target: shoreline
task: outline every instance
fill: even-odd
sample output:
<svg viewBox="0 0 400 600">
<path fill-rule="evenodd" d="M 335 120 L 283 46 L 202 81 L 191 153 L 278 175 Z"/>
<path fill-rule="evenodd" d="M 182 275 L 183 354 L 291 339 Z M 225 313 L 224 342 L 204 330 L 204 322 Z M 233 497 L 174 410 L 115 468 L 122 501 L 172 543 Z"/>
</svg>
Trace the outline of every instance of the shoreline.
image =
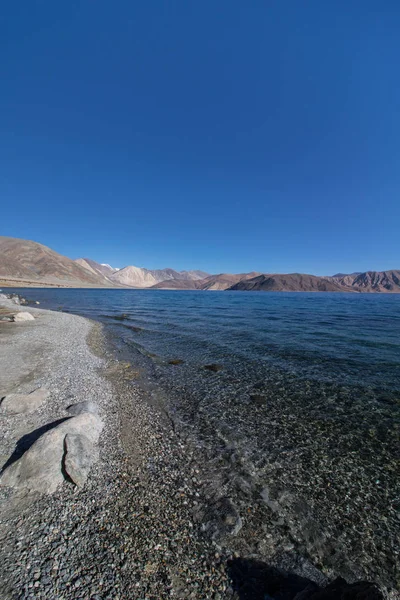
<svg viewBox="0 0 400 600">
<path fill-rule="evenodd" d="M 115 285 L 111 286 L 96 284 L 87 284 L 85 285 L 80 282 L 50 282 L 36 281 L 21 279 L 22 280 L 14 279 L 0 278 L 0 288 L 23 289 L 107 289 L 136 289 L 130 287 L 119 285 L 121 286 Z"/>
<path fill-rule="evenodd" d="M 85 486 L 77 491 L 66 483 L 50 496 L 31 495 L 0 486 L 0 590 L 4 599 L 25 598 L 153 598 L 174 597 L 212 598 L 218 593 L 222 599 L 229 585 L 225 569 L 215 557 L 215 549 L 192 522 L 192 509 L 198 499 L 193 456 L 182 457 L 183 444 L 154 408 L 147 405 L 134 393 L 128 382 L 134 376 L 132 366 L 116 360 L 106 345 L 102 326 L 83 317 L 28 307 L 37 319 L 26 324 L 1 323 L 3 337 L 5 328 L 18 327 L 11 333 L 13 352 L 17 352 L 27 343 L 39 345 L 52 337 L 51 348 L 46 349 L 46 365 L 35 363 L 32 377 L 26 376 L 15 390 L 27 392 L 34 386 L 45 386 L 51 391 L 48 402 L 28 418 L 25 428 L 18 426 L 20 415 L 2 418 L 1 446 L 3 459 L 12 452 L 19 435 L 65 415 L 65 408 L 72 402 L 90 398 L 97 401 L 105 426 L 100 438 L 100 459 L 92 468 Z M 131 408 L 131 415 L 122 414 L 120 403 Z M 122 439 L 130 440 L 129 449 L 123 448 Z M 125 423 L 125 434 L 119 436 L 123 419 Z"/>
<path fill-rule="evenodd" d="M 42 325 L 43 340 L 49 340 L 50 327 L 64 333 L 66 339 L 54 340 L 53 363 L 37 370 L 34 380 L 35 385 L 47 385 L 52 394 L 48 404 L 37 412 L 40 419 L 65 416 L 64 408 L 74 401 L 95 397 L 106 425 L 100 438 L 100 460 L 93 468 L 85 487 L 77 492 L 65 483 L 52 497 L 41 497 L 27 507 L 20 497 L 14 511 L 3 507 L 9 500 L 9 494 L 0 488 L 0 538 L 3 542 L 0 557 L 2 565 L 0 588 L 4 598 L 150 598 L 178 597 L 185 598 L 235 598 L 227 571 L 227 562 L 233 555 L 225 546 L 225 551 L 201 531 L 201 521 L 195 516 L 204 511 L 203 488 L 206 465 L 199 465 L 195 445 L 175 428 L 170 418 L 130 384 L 139 376 L 134 364 L 118 358 L 103 325 L 84 317 L 29 307 L 25 309 L 41 317 L 33 324 L 39 331 Z M 323 585 L 328 582 L 311 563 L 283 557 L 282 566 Z M 33 325 L 16 324 L 17 331 L 28 331 Z M 6 550 L 7 545 L 15 548 L 11 553 Z M 22 383 L 25 392 L 30 382 Z M 14 441 L 8 439 L 8 451 Z"/>
<path fill-rule="evenodd" d="M 393 295 L 400 294 L 400 290 L 393 290 L 389 289 L 381 290 L 374 290 L 358 288 L 354 289 L 332 290 L 328 291 L 324 290 L 286 290 L 244 289 L 246 290 L 225 288 L 220 289 L 214 288 L 210 289 L 194 288 L 154 287 L 155 286 L 143 287 L 136 287 L 125 285 L 115 285 L 83 284 L 80 282 L 47 282 L 24 280 L 0 279 L 0 288 L 11 289 L 51 289 L 55 290 L 60 289 L 80 289 L 85 290 L 89 289 L 100 290 L 125 290 L 140 291 L 197 292 L 259 292 L 271 294 L 344 294 Z"/>
</svg>

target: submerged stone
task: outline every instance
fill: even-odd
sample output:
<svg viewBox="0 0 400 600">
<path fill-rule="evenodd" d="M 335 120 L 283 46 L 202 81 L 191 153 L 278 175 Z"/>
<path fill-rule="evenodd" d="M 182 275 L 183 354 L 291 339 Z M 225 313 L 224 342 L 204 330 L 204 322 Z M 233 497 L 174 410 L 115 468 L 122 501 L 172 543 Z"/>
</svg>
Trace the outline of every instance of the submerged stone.
<svg viewBox="0 0 400 600">
<path fill-rule="evenodd" d="M 260 394 L 252 394 L 251 396 L 250 394 L 250 399 L 252 402 L 253 403 L 258 406 L 262 406 L 266 405 L 267 401 L 266 397 Z"/>
<path fill-rule="evenodd" d="M 223 366 L 219 364 L 213 363 L 211 364 L 205 365 L 203 368 L 206 370 L 214 372 L 217 372 L 223 370 Z"/>
</svg>

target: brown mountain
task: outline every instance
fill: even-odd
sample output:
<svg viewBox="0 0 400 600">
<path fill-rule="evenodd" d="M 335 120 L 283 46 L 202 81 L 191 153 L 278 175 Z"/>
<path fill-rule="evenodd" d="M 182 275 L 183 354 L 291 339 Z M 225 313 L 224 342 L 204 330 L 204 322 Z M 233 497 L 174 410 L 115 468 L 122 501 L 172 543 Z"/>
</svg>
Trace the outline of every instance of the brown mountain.
<svg viewBox="0 0 400 600">
<path fill-rule="evenodd" d="M 230 288 L 234 285 L 241 281 L 245 281 L 255 277 L 260 274 L 256 272 L 251 273 L 233 274 L 224 274 L 212 275 L 204 279 L 200 283 L 201 289 L 206 290 L 225 290 Z"/>
<path fill-rule="evenodd" d="M 369 271 L 362 273 L 354 273 L 350 275 L 346 275 L 334 276 L 335 280 L 339 281 L 341 285 L 353 288 L 358 291 L 371 293 L 375 292 L 388 293 L 400 293 L 400 270 L 389 270 L 387 271 Z"/>
<path fill-rule="evenodd" d="M 112 285 L 102 276 L 91 272 L 71 259 L 61 255 L 47 247 L 36 242 L 14 238 L 0 236 L 0 280 L 2 285 L 30 285 L 39 284 L 53 286 L 101 287 Z"/>
<path fill-rule="evenodd" d="M 108 265 L 100 264 L 88 258 L 81 258 L 73 260 L 59 254 L 47 247 L 36 242 L 8 237 L 0 237 L 0 285 L 13 285 L 17 286 L 34 285 L 76 287 L 150 287 L 159 282 L 166 280 L 172 288 L 180 288 L 191 287 L 192 282 L 200 281 L 209 274 L 201 271 L 183 271 L 179 272 L 169 268 L 160 270 L 151 270 L 130 266 L 120 270 L 114 269 Z"/>
<path fill-rule="evenodd" d="M 239 281 L 254 277 L 259 274 L 255 272 L 244 274 L 225 274 L 223 273 L 215 275 L 210 275 L 200 280 L 190 280 L 192 281 L 177 280 L 173 281 L 169 280 L 160 282 L 157 284 L 151 287 L 155 289 L 188 289 L 215 290 L 226 290 Z"/>
<path fill-rule="evenodd" d="M 236 274 L 221 274 L 209 276 L 201 280 L 193 281 L 185 281 L 175 280 L 163 281 L 151 287 L 155 289 L 239 290 L 246 291 L 286 291 L 309 292 L 361 292 L 400 293 L 400 271 L 385 271 L 377 272 L 354 273 L 350 275 L 338 274 L 334 276 L 319 277 L 314 275 L 294 273 L 290 274 L 262 274 L 258 273 Z"/>
<path fill-rule="evenodd" d="M 104 265 L 100 264 L 93 260 L 88 258 L 80 258 L 73 261 L 82 266 L 94 274 L 109 279 L 111 275 L 117 271 L 108 265 Z"/>
<path fill-rule="evenodd" d="M 201 280 L 209 276 L 210 276 L 210 274 L 206 272 L 199 270 L 190 270 L 188 271 L 181 271 L 180 273 L 186 277 L 191 280 Z"/>
<path fill-rule="evenodd" d="M 242 280 L 229 288 L 230 290 L 255 291 L 303 291 L 310 292 L 317 291 L 321 292 L 360 291 L 337 281 L 332 277 L 321 277 L 305 274 L 291 273 L 293 274 L 263 274 L 246 280 Z"/>
</svg>

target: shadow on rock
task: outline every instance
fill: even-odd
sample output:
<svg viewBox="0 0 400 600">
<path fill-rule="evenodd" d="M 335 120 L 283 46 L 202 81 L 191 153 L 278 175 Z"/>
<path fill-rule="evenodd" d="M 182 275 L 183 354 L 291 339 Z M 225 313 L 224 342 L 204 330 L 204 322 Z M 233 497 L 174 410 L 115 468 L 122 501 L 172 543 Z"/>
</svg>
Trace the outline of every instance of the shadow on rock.
<svg viewBox="0 0 400 600">
<path fill-rule="evenodd" d="M 287 573 L 260 561 L 238 558 L 228 561 L 227 567 L 229 576 L 232 581 L 233 587 L 241 600 L 383 600 L 383 596 L 375 584 L 361 581 L 349 585 L 344 579 L 338 578 L 323 589 L 311 580 L 291 573 Z"/>
<path fill-rule="evenodd" d="M 57 420 L 53 422 L 47 424 L 23 436 L 17 443 L 15 449 L 13 453 L 2 467 L 0 470 L 1 475 L 5 470 L 8 467 L 20 459 L 25 452 L 30 449 L 30 448 L 43 434 L 59 425 L 71 417 L 66 417 Z"/>
</svg>

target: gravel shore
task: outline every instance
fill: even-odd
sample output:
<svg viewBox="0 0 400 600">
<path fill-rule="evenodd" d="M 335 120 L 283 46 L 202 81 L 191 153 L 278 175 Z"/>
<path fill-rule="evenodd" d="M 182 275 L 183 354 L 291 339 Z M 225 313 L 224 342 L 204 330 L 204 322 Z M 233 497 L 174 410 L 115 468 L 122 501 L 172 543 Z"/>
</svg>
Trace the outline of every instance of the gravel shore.
<svg viewBox="0 0 400 600">
<path fill-rule="evenodd" d="M 13 452 L 17 441 L 26 433 L 66 416 L 66 406 L 82 400 L 97 402 L 105 426 L 100 439 L 100 459 L 92 469 L 85 487 L 77 492 L 72 485 L 65 484 L 52 496 L 34 497 L 0 488 L 0 598 L 93 599 L 144 598 L 233 598 L 224 564 L 215 553 L 215 548 L 201 533 L 193 521 L 193 510 L 198 502 L 197 468 L 191 452 L 184 447 L 169 423 L 157 409 L 148 405 L 128 384 L 135 376 L 134 368 L 128 363 L 116 360 L 107 350 L 100 325 L 77 316 L 28 308 L 36 318 L 34 322 L 19 324 L 1 323 L 1 362 L 3 377 L 1 381 L 3 392 L 28 392 L 41 385 L 51 391 L 48 401 L 34 413 L 27 416 L 1 417 L 0 447 L 3 463 Z"/>
</svg>

